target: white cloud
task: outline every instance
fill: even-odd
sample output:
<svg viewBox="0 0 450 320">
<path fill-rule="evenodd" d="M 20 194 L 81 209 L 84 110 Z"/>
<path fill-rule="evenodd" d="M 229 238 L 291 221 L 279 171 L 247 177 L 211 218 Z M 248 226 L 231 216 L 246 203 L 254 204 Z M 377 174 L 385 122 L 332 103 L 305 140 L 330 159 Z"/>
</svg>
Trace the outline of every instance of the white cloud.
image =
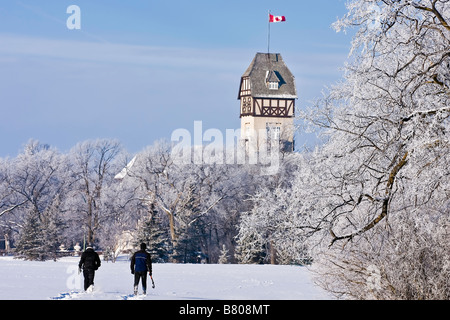
<svg viewBox="0 0 450 320">
<path fill-rule="evenodd" d="M 220 69 L 241 68 L 242 56 L 243 52 L 239 50 L 221 49 L 213 49 L 170 47 L 135 45 L 61 40 L 20 36 L 5 34 L 0 34 L 0 56 L 35 56 L 53 59 L 68 59 L 74 61 L 86 61 L 106 63 L 120 63 L 150 66 L 185 68 L 207 68 Z"/>
</svg>

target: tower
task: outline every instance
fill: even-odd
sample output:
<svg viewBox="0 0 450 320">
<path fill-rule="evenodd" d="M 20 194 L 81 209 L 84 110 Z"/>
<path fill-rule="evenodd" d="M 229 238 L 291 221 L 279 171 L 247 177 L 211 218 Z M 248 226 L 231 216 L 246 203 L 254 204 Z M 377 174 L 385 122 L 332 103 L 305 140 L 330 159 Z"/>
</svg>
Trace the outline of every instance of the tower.
<svg viewBox="0 0 450 320">
<path fill-rule="evenodd" d="M 279 53 L 257 53 L 250 65 L 241 78 L 238 99 L 240 103 L 241 135 L 242 140 L 248 149 L 250 143 L 255 144 L 256 150 L 260 150 L 264 146 L 270 146 L 273 141 L 279 142 L 282 150 L 287 151 L 294 151 L 294 128 L 295 102 L 297 95 L 294 76 L 287 67 Z"/>
</svg>

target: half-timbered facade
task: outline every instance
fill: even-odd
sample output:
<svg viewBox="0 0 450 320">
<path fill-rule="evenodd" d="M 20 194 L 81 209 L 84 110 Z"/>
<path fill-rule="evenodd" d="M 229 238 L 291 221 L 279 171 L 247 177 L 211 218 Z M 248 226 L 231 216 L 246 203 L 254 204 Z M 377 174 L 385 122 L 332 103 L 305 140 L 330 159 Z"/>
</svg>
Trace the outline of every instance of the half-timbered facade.
<svg viewBox="0 0 450 320">
<path fill-rule="evenodd" d="M 292 151 L 294 147 L 294 130 L 295 102 L 297 95 L 294 76 L 287 67 L 279 53 L 257 53 L 250 65 L 241 78 L 238 98 L 240 102 L 241 134 L 241 139 L 247 144 L 253 141 L 258 149 L 264 144 L 269 144 L 274 139 L 278 139 L 283 149 Z"/>
</svg>

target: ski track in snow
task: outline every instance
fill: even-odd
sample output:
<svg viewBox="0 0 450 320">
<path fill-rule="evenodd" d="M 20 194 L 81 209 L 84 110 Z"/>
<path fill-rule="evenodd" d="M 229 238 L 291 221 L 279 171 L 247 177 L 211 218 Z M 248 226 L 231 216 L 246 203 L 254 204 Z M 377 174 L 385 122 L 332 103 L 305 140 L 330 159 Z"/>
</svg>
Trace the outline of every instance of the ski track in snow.
<svg viewBox="0 0 450 320">
<path fill-rule="evenodd" d="M 119 297 L 123 300 L 142 300 L 147 296 L 145 295 L 138 295 L 130 294 L 128 295 L 123 295 Z"/>
<path fill-rule="evenodd" d="M 147 277 L 147 294 L 143 296 L 141 283 L 139 286 L 139 292 L 136 296 L 132 294 L 134 277 L 130 271 L 129 261 L 126 256 L 122 256 L 114 263 L 102 261 L 102 265 L 96 273 L 94 281 L 94 290 L 90 292 L 83 292 L 83 275 L 78 273 L 78 267 L 79 257 L 64 257 L 55 262 L 51 261 L 40 262 L 19 260 L 12 257 L 0 257 L 0 299 L 5 300 L 158 300 L 196 300 L 200 299 L 213 300 L 273 300 L 332 299 L 325 291 L 313 284 L 311 273 L 307 268 L 295 266 L 251 265 L 228 265 L 176 264 L 153 264 L 153 276 L 156 288 L 152 288 L 151 279 Z"/>
<path fill-rule="evenodd" d="M 54 297 L 51 297 L 51 299 L 56 300 L 69 300 L 78 298 L 82 295 L 86 293 L 83 292 L 73 291 L 69 291 L 71 292 L 66 292 L 62 293 L 58 296 Z"/>
</svg>

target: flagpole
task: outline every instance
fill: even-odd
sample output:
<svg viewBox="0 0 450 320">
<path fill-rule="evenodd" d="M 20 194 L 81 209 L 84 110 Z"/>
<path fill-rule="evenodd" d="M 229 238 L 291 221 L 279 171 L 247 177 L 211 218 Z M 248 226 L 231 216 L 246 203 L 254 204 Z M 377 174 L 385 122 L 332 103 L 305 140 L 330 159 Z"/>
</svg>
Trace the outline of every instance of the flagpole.
<svg viewBox="0 0 450 320">
<path fill-rule="evenodd" d="M 268 10 L 268 56 L 270 53 L 270 10 Z"/>
</svg>

